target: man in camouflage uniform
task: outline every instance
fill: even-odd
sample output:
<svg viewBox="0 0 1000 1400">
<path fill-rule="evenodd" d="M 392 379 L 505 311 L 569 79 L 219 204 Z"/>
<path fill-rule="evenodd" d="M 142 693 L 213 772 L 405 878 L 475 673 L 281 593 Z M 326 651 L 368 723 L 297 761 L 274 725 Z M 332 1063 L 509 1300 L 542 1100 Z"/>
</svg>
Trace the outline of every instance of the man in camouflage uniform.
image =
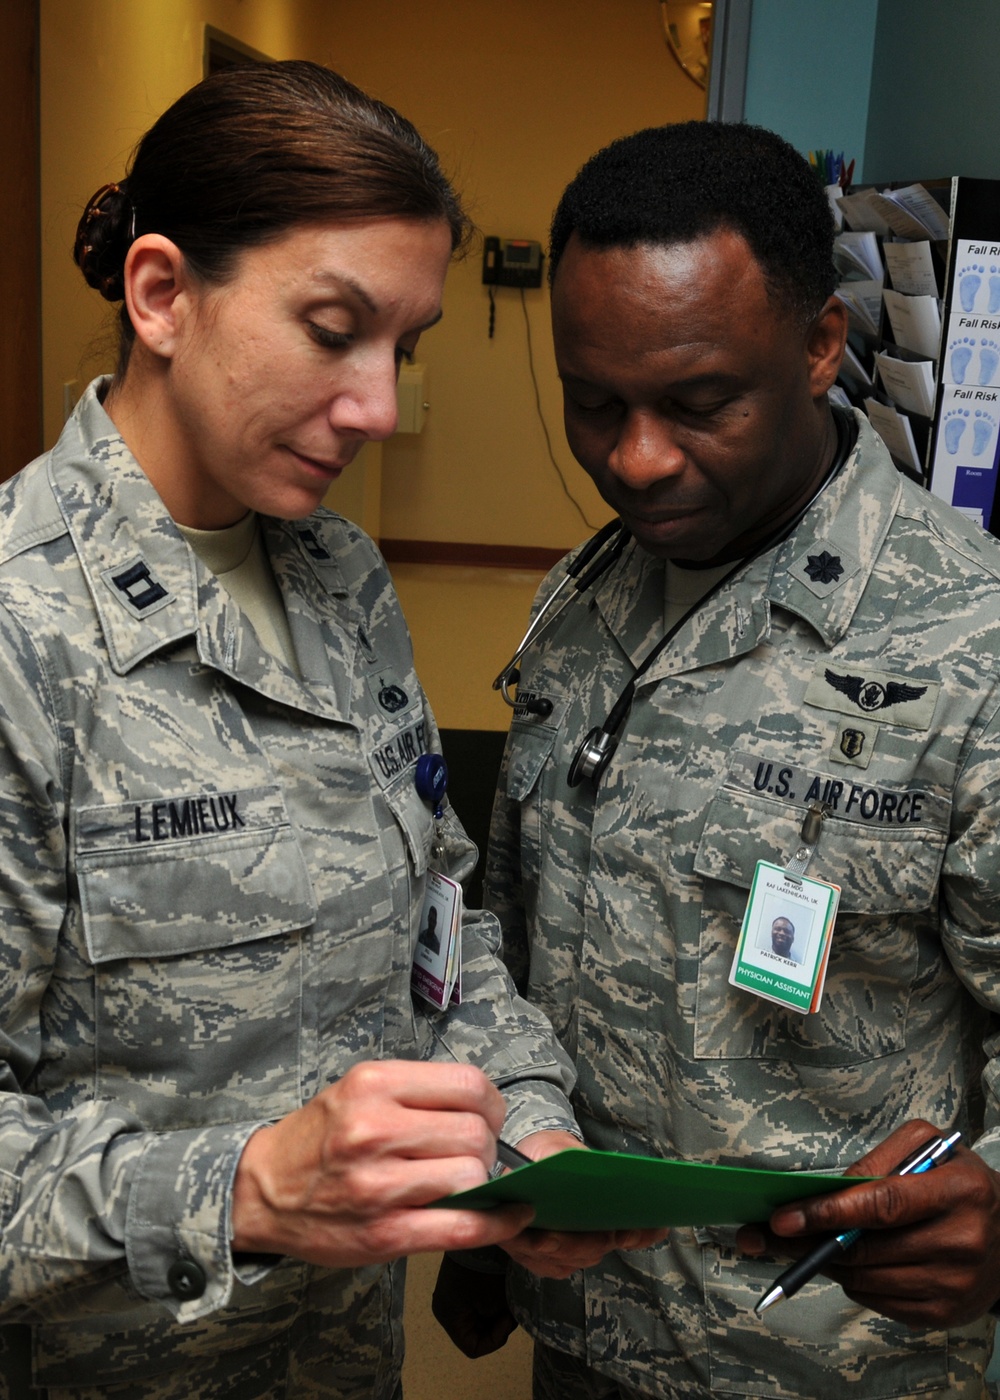
<svg viewBox="0 0 1000 1400">
<path fill-rule="evenodd" d="M 536 1338 L 536 1400 L 698 1396 L 981 1396 L 1000 1282 L 1000 1132 L 991 1035 L 1000 1005 L 1000 678 L 1000 545 L 898 472 L 862 414 L 836 427 L 827 398 L 844 348 L 844 313 L 835 298 L 827 198 L 802 159 L 769 132 L 704 123 L 638 133 L 597 154 L 568 188 L 554 220 L 551 245 L 554 337 L 571 449 L 633 534 L 620 559 L 549 627 L 524 657 L 494 817 L 486 902 L 499 913 L 514 979 L 549 1017 L 579 1070 L 573 1104 L 587 1144 L 600 1149 L 768 1169 L 887 1172 L 933 1132 L 960 1129 L 969 1145 L 938 1170 L 777 1213 L 766 1226 L 673 1230 L 668 1243 L 643 1254 L 620 1252 L 560 1283 L 512 1271 L 513 1313 Z M 824 993 L 817 1012 L 803 1015 L 731 986 L 728 979 L 757 861 L 786 865 L 800 847 L 808 811 L 815 844 L 808 875 L 843 887 Z M 758 1317 L 753 1308 L 797 1250 L 854 1225 L 866 1233 L 841 1265 Z M 580 775 L 579 749 L 671 629 L 670 640 L 638 676 L 603 774 Z M 542 587 L 539 605 L 566 572 L 560 565 Z M 454 1312 L 453 1335 L 476 1324 Z"/>
<path fill-rule="evenodd" d="M 4 487 L 0 521 L 0 730 L 3 938 L 0 944 L 3 1074 L 0 1102 L 0 1392 L 13 1400 L 105 1397 L 394 1397 L 400 1372 L 403 1265 L 381 1262 L 447 1233 L 486 1230 L 496 1239 L 525 1223 L 413 1209 L 412 1170 L 423 1201 L 445 1192 L 450 1160 L 469 1177 L 503 1121 L 504 1105 L 477 1065 L 505 1092 L 509 1140 L 573 1124 L 565 1096 L 572 1074 L 541 1015 L 516 998 L 500 963 L 497 921 L 475 914 L 464 923 L 463 1005 L 440 1013 L 411 997 L 410 978 L 429 864 L 457 879 L 470 870 L 474 851 L 446 804 L 439 817 L 414 783 L 417 758 L 438 746 L 433 720 L 413 671 L 409 638 L 383 562 L 362 532 L 325 510 L 298 522 L 265 521 L 267 545 L 302 673 L 297 677 L 263 648 L 242 612 L 189 548 L 102 408 L 96 385 L 84 397 L 55 449 Z M 279 1253 L 234 1252 L 236 1191 L 247 1152 L 283 1127 L 285 1176 L 272 1179 L 273 1206 L 301 1219 L 302 1241 Z M 332 1224 L 354 1230 L 348 1269 L 316 1267 L 324 1255 L 323 1166 L 301 1161 L 310 1128 L 327 1111 Z M 413 1163 L 400 1160 L 394 1211 L 379 1203 L 378 1162 L 365 1160 L 365 1134 L 379 1147 L 379 1111 L 411 1124 Z M 352 1220 L 343 1198 L 353 1163 L 337 1159 L 348 1132 L 372 1202 L 367 1219 Z M 438 1143 L 428 1142 L 421 1109 L 438 1110 Z"/>
</svg>

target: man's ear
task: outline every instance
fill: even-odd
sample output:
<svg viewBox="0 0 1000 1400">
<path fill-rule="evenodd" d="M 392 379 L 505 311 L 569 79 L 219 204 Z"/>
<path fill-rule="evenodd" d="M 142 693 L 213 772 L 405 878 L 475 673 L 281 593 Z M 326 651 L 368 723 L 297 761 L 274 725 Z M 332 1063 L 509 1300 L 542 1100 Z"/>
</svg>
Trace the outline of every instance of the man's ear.
<svg viewBox="0 0 1000 1400">
<path fill-rule="evenodd" d="M 143 234 L 134 241 L 127 255 L 124 272 L 125 299 L 129 316 L 137 338 L 154 355 L 171 358 L 176 348 L 179 330 L 190 307 L 191 277 L 182 253 L 175 243 L 160 234 Z"/>
<path fill-rule="evenodd" d="M 843 358 L 847 337 L 847 312 L 842 300 L 831 295 L 807 332 L 806 345 L 808 372 L 811 393 L 814 400 L 823 397 L 834 384 Z"/>
</svg>

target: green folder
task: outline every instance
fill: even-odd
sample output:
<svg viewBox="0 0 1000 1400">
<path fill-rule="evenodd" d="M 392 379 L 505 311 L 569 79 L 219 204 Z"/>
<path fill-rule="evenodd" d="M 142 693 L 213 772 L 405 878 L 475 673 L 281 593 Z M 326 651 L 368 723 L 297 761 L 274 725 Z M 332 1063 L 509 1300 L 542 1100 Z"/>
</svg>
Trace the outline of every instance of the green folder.
<svg viewBox="0 0 1000 1400">
<path fill-rule="evenodd" d="M 487 1209 L 507 1202 L 528 1202 L 536 1208 L 534 1227 L 566 1231 L 597 1231 L 676 1226 L 722 1226 L 764 1221 L 778 1205 L 837 1190 L 872 1178 L 819 1173 L 796 1173 L 675 1161 L 607 1152 L 568 1149 L 476 1187 L 432 1203 L 437 1207 Z"/>
</svg>

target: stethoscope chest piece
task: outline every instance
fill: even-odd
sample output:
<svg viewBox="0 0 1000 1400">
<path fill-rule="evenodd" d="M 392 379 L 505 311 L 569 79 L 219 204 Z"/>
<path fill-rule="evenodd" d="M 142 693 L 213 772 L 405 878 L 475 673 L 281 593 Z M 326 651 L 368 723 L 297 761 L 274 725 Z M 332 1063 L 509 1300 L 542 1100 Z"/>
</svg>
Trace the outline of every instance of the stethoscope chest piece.
<svg viewBox="0 0 1000 1400">
<path fill-rule="evenodd" d="M 570 765 L 566 781 L 570 787 L 576 787 L 585 779 L 597 787 L 618 745 L 618 740 L 615 735 L 600 727 L 594 727 L 579 746 Z"/>
</svg>

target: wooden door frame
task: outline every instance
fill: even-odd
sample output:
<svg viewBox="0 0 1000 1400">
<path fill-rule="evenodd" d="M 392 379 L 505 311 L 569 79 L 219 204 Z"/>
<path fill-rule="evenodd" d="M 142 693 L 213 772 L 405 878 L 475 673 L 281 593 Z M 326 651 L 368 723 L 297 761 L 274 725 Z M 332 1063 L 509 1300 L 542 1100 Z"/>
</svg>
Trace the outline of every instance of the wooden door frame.
<svg viewBox="0 0 1000 1400">
<path fill-rule="evenodd" d="M 39 0 L 4 0 L 0 16 L 0 128 L 5 134 L 0 151 L 0 306 L 0 481 L 12 475 L 42 450 L 39 70 Z"/>
</svg>

